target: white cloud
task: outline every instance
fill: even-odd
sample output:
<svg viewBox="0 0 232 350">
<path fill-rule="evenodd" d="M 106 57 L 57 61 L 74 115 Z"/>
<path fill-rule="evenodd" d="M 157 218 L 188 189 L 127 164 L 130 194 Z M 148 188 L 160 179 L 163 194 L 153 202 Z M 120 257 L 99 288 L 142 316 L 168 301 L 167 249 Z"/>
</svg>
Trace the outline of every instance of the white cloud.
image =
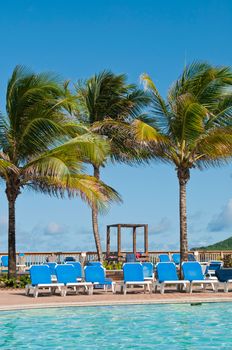
<svg viewBox="0 0 232 350">
<path fill-rule="evenodd" d="M 228 202 L 217 215 L 214 215 L 208 225 L 208 230 L 211 232 L 218 232 L 230 229 L 232 229 L 232 197 Z"/>
<path fill-rule="evenodd" d="M 171 222 L 167 217 L 163 217 L 157 224 L 156 229 L 155 227 L 155 232 L 159 234 L 159 233 L 163 233 L 168 231 L 171 227 Z"/>
<path fill-rule="evenodd" d="M 57 234 L 61 234 L 68 229 L 63 225 L 59 224 L 55 222 L 51 222 L 45 227 L 44 232 L 49 235 L 49 234 L 53 235 Z"/>
</svg>

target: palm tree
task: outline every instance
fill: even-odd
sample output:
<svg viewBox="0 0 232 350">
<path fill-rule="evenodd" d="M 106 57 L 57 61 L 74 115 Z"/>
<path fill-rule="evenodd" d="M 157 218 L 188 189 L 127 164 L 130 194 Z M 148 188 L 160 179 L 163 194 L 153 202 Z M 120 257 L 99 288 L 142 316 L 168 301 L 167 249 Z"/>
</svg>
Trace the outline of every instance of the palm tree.
<svg viewBox="0 0 232 350">
<path fill-rule="evenodd" d="M 83 173 L 83 160 L 90 159 L 94 162 L 99 162 L 105 158 L 109 148 L 106 141 L 94 136 L 66 117 L 64 109 L 72 102 L 67 99 L 62 83 L 58 81 L 56 77 L 50 74 L 34 74 L 21 67 L 16 67 L 8 83 L 6 98 L 6 116 L 1 115 L 0 124 L 0 175 L 6 183 L 6 194 L 8 201 L 9 220 L 8 235 L 8 248 L 9 264 L 8 273 L 9 277 L 16 275 L 15 213 L 15 206 L 16 200 L 22 189 L 26 187 L 52 195 L 62 196 L 66 193 L 70 196 L 79 195 L 91 205 L 93 204 L 101 209 L 106 203 L 118 198 L 117 193 L 111 188 L 94 178 Z M 70 138 L 75 134 L 76 138 Z"/>
<path fill-rule="evenodd" d="M 130 126 L 129 122 L 134 118 L 140 114 L 149 99 L 147 95 L 133 84 L 127 84 L 125 75 L 116 75 L 109 71 L 104 71 L 95 75 L 86 81 L 80 82 L 76 85 L 77 99 L 77 104 L 76 115 L 79 120 L 90 126 L 92 131 L 105 137 L 110 141 L 111 148 L 110 159 L 116 161 L 125 161 L 130 162 L 134 159 L 139 159 L 138 154 L 138 149 L 134 147 L 133 142 L 130 137 Z M 98 210 L 93 203 L 92 210 L 92 224 L 96 247 L 99 261 L 103 259 L 99 232 L 98 217 Z M 92 163 L 94 176 L 100 180 L 100 168 L 106 164 L 107 157 L 100 163 Z M 122 133 L 120 130 L 127 131 Z"/>
<path fill-rule="evenodd" d="M 168 93 L 167 99 L 163 99 L 159 93 L 154 83 L 147 74 L 142 74 L 142 80 L 151 97 L 151 115 L 145 120 L 136 120 L 134 123 L 134 129 L 139 140 L 150 149 L 156 159 L 173 164 L 175 167 L 179 183 L 180 240 L 180 244 L 181 260 L 186 262 L 188 250 L 187 224 L 186 201 L 186 186 L 190 178 L 190 172 L 192 168 L 197 168 L 202 169 L 209 166 L 218 166 L 228 161 L 232 154 L 232 96 L 231 92 L 232 78 L 232 73 L 230 67 L 215 67 L 206 63 L 194 62 L 185 68 L 181 76 L 171 87 Z"/>
</svg>

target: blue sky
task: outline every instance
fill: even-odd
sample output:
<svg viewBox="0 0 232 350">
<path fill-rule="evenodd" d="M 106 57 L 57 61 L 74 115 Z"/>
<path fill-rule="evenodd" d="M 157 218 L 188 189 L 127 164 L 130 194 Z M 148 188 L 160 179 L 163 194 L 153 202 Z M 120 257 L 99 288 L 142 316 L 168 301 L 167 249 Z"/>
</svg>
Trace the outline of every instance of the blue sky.
<svg viewBox="0 0 232 350">
<path fill-rule="evenodd" d="M 139 83 L 139 74 L 146 72 L 150 74 L 164 96 L 173 80 L 177 78 L 186 62 L 194 60 L 206 60 L 213 64 L 232 65 L 231 27 L 232 17 L 232 2 L 224 0 L 189 0 L 155 0 L 100 0 L 96 1 L 62 0 L 51 1 L 43 0 L 24 0 L 18 1 L 8 0 L 0 4 L 0 109 L 4 111 L 5 102 L 4 97 L 7 80 L 16 64 L 23 64 L 37 71 L 53 71 L 72 81 L 89 76 L 104 69 L 110 69 L 116 73 L 127 73 L 129 81 Z M 115 222 L 131 223 L 149 223 L 149 245 L 151 250 L 177 249 L 179 245 L 178 204 L 178 185 L 174 168 L 160 164 L 152 164 L 144 167 L 129 167 L 121 165 L 110 165 L 102 171 L 103 180 L 119 191 L 124 201 L 122 205 L 113 205 L 108 214 L 100 217 L 100 228 L 104 247 L 106 225 Z M 39 251 L 90 250 L 95 248 L 91 228 L 91 213 L 86 204 L 77 199 L 73 200 L 59 200 L 30 192 L 24 191 L 17 201 L 17 248 L 21 251 Z M 232 167 L 229 165 L 219 169 L 212 169 L 202 172 L 192 170 L 187 197 L 190 247 L 217 241 L 232 236 Z M 7 248 L 7 204 L 2 183 L 0 195 L 0 252 Z M 123 239 L 124 248 L 131 248 L 130 232 L 125 232 Z M 138 250 L 142 249 L 142 234 L 138 239 Z"/>
</svg>

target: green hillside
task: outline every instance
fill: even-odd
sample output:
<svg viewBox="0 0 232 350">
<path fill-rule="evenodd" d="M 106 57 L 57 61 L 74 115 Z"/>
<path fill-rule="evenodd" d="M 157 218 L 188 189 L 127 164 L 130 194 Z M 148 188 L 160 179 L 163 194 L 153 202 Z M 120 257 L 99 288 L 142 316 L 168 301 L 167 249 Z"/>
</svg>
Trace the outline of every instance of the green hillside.
<svg viewBox="0 0 232 350">
<path fill-rule="evenodd" d="M 204 247 L 193 248 L 193 250 L 232 250 L 232 237 L 229 238 L 214 244 Z"/>
</svg>

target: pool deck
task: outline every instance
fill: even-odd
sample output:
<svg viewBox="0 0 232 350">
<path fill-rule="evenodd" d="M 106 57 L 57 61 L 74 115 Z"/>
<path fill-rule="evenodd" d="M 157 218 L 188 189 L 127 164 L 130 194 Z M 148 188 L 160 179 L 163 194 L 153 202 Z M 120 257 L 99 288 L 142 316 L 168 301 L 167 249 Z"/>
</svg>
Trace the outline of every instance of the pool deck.
<svg viewBox="0 0 232 350">
<path fill-rule="evenodd" d="M 112 305 L 137 304 L 157 304 L 180 303 L 224 302 L 232 302 L 232 292 L 226 293 L 200 292 L 195 292 L 190 295 L 185 293 L 169 292 L 162 295 L 157 293 L 149 294 L 145 294 L 140 291 L 129 292 L 127 295 L 118 294 L 114 295 L 110 292 L 95 292 L 92 296 L 81 294 L 77 295 L 73 294 L 67 295 L 65 298 L 58 295 L 40 295 L 36 298 L 25 296 L 24 290 L 0 290 L 0 311 L 7 310 L 11 310 L 54 307 L 73 306 L 89 306 Z"/>
</svg>

